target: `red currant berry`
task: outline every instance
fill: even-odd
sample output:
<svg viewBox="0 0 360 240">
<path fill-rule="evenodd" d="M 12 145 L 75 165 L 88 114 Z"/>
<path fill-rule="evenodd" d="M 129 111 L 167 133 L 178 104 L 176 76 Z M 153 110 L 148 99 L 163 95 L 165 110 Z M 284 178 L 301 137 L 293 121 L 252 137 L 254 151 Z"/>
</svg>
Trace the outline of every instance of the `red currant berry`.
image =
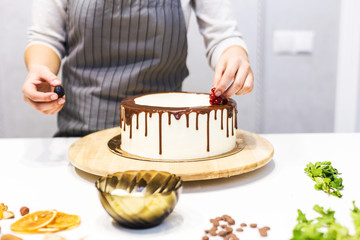
<svg viewBox="0 0 360 240">
<path fill-rule="evenodd" d="M 215 94 L 213 93 L 210 94 L 210 99 L 213 100 L 217 99 L 216 98 Z"/>
<path fill-rule="evenodd" d="M 222 104 L 227 104 L 228 103 L 228 99 L 224 98 L 223 99 Z"/>
<path fill-rule="evenodd" d="M 214 100 L 213 101 L 214 105 L 219 105 L 220 103 L 219 99 L 217 98 Z"/>
<path fill-rule="evenodd" d="M 212 88 L 211 91 L 213 94 L 215 92 L 215 88 Z"/>
</svg>

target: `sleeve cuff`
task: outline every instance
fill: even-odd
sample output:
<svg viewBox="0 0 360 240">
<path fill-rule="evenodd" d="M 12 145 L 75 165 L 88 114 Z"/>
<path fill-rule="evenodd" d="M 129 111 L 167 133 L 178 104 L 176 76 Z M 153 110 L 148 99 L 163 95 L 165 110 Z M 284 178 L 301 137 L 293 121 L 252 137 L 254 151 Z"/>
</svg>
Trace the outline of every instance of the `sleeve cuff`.
<svg viewBox="0 0 360 240">
<path fill-rule="evenodd" d="M 211 55 L 210 61 L 210 65 L 212 69 L 216 69 L 215 68 L 222 54 L 228 47 L 233 46 L 239 46 L 245 49 L 245 50 L 248 54 L 248 49 L 246 44 L 244 40 L 242 38 L 238 37 L 230 37 L 232 38 L 228 38 L 220 42 L 215 48 L 212 54 Z"/>
</svg>

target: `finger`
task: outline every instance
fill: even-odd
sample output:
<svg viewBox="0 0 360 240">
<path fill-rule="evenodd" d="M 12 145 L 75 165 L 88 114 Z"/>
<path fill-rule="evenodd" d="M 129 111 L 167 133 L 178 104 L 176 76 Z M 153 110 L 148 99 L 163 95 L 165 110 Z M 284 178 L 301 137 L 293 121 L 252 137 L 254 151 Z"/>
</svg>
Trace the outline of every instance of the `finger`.
<svg viewBox="0 0 360 240">
<path fill-rule="evenodd" d="M 63 105 L 65 101 L 65 99 L 63 98 L 59 98 L 61 99 L 50 102 L 43 102 L 41 103 L 32 101 L 31 99 L 24 97 L 25 102 L 29 103 L 30 105 L 38 111 L 43 113 L 47 114 L 54 111 L 55 110 L 59 109 L 59 105 L 60 106 L 60 110 Z"/>
<path fill-rule="evenodd" d="M 216 96 L 219 96 L 225 92 L 228 86 L 237 74 L 238 68 L 239 68 L 239 64 L 236 62 L 229 62 L 226 67 L 226 69 L 221 78 L 221 80 L 216 88 L 215 93 Z"/>
<path fill-rule="evenodd" d="M 57 113 L 62 109 L 64 105 L 62 105 L 64 104 L 60 105 L 56 108 L 48 112 L 47 114 L 53 115 Z"/>
<path fill-rule="evenodd" d="M 213 89 L 215 87 L 216 89 L 218 85 L 225 70 L 226 65 L 225 62 L 225 61 L 220 60 L 218 64 L 216 65 L 214 77 L 212 85 Z"/>
<path fill-rule="evenodd" d="M 244 84 L 242 89 L 240 91 L 236 92 L 236 95 L 243 95 L 249 93 L 253 90 L 254 80 L 254 76 L 252 70 L 247 77 Z"/>
<path fill-rule="evenodd" d="M 51 86 L 55 87 L 56 86 L 61 85 L 61 83 L 57 76 L 50 71 L 49 69 L 45 68 L 43 68 L 43 69 L 39 71 L 39 77 L 44 80 L 48 82 Z"/>
<path fill-rule="evenodd" d="M 57 113 L 63 108 L 65 101 L 65 96 L 61 98 L 58 100 L 58 107 L 53 109 L 53 110 L 50 111 L 47 113 L 52 115 Z"/>
<path fill-rule="evenodd" d="M 243 88 L 245 81 L 251 70 L 248 62 L 243 62 L 237 72 L 235 78 L 233 82 L 223 95 L 227 98 L 228 98 L 232 96 Z"/>
<path fill-rule="evenodd" d="M 39 92 L 34 84 L 31 83 L 31 81 L 26 81 L 23 86 L 22 91 L 25 97 L 29 98 L 31 101 L 36 102 L 50 102 L 58 99 L 58 95 L 56 93 L 52 92 L 48 92 L 44 93 L 45 92 Z"/>
</svg>

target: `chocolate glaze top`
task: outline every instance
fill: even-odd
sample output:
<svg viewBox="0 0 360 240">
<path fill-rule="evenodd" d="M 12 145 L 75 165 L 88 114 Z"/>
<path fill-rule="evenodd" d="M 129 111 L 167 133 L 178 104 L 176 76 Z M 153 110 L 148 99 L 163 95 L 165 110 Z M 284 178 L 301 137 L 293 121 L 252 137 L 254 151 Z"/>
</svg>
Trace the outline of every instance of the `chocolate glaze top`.
<svg viewBox="0 0 360 240">
<path fill-rule="evenodd" d="M 233 112 L 234 108 L 236 111 L 236 103 L 232 98 L 228 99 L 228 103 L 223 105 L 196 106 L 194 107 L 165 107 L 146 105 L 140 105 L 135 103 L 135 99 L 147 95 L 152 95 L 150 94 L 144 94 L 140 95 L 129 97 L 123 100 L 119 105 L 122 106 L 126 109 L 125 114 L 125 124 L 130 125 L 132 115 L 137 114 L 141 112 L 158 113 L 164 113 L 166 112 L 172 114 L 178 121 L 183 114 L 188 114 L 194 112 L 201 114 L 206 114 L 213 110 L 217 110 L 228 109 L 228 117 L 232 117 Z M 202 93 L 180 92 L 186 94 L 193 94 L 210 95 L 208 94 Z M 180 93 L 178 92 L 163 92 L 159 93 L 155 93 L 153 94 L 174 93 Z"/>
</svg>

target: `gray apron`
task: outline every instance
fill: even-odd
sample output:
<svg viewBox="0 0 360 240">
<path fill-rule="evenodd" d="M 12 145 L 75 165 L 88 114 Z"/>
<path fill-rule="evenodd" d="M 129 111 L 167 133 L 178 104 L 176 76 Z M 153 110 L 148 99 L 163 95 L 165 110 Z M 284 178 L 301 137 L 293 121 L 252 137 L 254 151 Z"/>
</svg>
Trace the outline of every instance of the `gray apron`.
<svg viewBox="0 0 360 240">
<path fill-rule="evenodd" d="M 63 76 L 62 80 L 66 95 L 66 103 L 58 115 L 58 131 L 55 136 L 83 136 L 92 132 L 112 127 L 119 126 L 119 105 L 122 99 L 128 96 L 146 93 L 170 91 L 180 91 L 183 79 L 189 74 L 186 66 L 187 48 L 186 27 L 180 0 L 69 0 L 67 7 L 67 25 L 66 57 L 63 67 Z"/>
</svg>

